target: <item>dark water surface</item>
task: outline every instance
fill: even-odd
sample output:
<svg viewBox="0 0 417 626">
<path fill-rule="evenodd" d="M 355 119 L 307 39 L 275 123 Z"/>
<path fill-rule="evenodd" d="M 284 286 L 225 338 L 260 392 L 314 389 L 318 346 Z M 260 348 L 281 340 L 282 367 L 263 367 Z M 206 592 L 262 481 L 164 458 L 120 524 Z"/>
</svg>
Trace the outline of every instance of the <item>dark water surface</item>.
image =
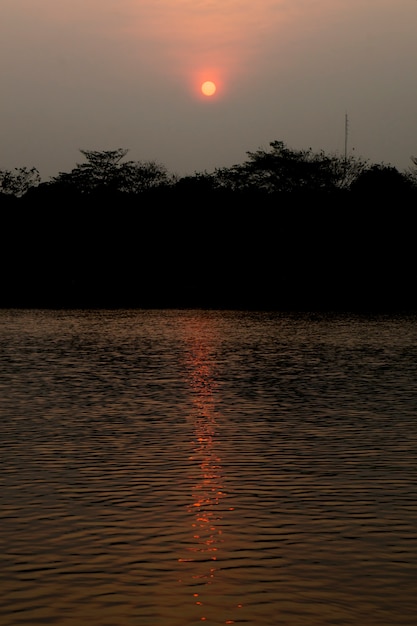
<svg viewBox="0 0 417 626">
<path fill-rule="evenodd" d="M 48 311 L 38 310 L 0 310 L 0 464 L 0 626 L 46 625 L 73 626 L 184 626 L 238 624 L 256 626 L 414 626 L 417 622 L 417 319 L 412 316 L 365 316 L 183 310 Z"/>
</svg>

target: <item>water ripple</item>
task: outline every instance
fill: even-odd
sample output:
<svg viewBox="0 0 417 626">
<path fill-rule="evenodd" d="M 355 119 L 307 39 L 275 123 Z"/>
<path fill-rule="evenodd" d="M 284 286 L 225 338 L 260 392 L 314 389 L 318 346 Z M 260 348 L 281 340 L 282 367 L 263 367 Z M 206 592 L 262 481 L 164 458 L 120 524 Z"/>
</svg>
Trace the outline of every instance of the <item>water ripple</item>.
<svg viewBox="0 0 417 626">
<path fill-rule="evenodd" d="M 179 311 L 0 311 L 1 431 L 0 626 L 52 625 L 57 626 L 184 626 L 233 624 L 302 626 L 414 626 L 417 607 L 415 584 L 417 577 L 417 433 L 415 387 L 417 368 L 417 326 L 413 318 L 292 315 L 246 312 Z"/>
</svg>

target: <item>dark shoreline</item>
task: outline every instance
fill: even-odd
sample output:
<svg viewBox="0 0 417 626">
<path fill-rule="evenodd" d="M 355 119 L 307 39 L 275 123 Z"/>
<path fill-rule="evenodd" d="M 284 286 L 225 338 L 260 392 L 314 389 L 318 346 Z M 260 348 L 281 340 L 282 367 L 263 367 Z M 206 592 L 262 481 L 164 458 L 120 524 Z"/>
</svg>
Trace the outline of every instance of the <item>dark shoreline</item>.
<svg viewBox="0 0 417 626">
<path fill-rule="evenodd" d="M 51 200 L 43 205 L 33 204 L 23 198 L 4 206 L 2 213 L 0 308 L 191 308 L 300 311 L 417 312 L 417 249 L 415 243 L 415 214 L 413 202 L 401 202 L 385 209 L 377 203 L 356 202 L 327 197 L 326 203 L 318 204 L 318 197 L 300 205 L 296 198 L 269 198 L 267 203 L 257 202 L 217 204 L 195 197 L 181 204 L 154 203 L 151 195 L 146 203 L 139 198 L 103 203 L 57 203 Z"/>
</svg>

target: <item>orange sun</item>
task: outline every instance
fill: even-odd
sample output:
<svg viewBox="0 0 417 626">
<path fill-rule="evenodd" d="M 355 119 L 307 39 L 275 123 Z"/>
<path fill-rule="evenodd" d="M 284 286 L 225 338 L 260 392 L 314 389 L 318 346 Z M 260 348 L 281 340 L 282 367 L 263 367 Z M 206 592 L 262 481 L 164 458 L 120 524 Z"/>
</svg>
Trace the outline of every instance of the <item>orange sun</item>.
<svg viewBox="0 0 417 626">
<path fill-rule="evenodd" d="M 205 81 L 201 86 L 201 90 L 204 96 L 211 96 L 215 94 L 216 90 L 216 85 L 214 82 L 210 81 Z"/>
</svg>

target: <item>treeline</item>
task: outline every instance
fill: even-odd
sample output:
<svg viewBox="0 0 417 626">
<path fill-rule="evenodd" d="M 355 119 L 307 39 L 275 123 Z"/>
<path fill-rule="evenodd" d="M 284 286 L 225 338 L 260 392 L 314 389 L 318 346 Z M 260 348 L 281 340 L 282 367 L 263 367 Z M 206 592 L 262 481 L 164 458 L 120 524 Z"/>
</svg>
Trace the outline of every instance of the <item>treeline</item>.
<svg viewBox="0 0 417 626">
<path fill-rule="evenodd" d="M 0 307 L 44 308 L 185 307 L 298 310 L 417 311 L 415 280 L 417 265 L 414 236 L 417 189 L 415 171 L 402 174 L 390 166 L 370 166 L 357 159 L 293 151 L 280 142 L 272 142 L 269 151 L 250 152 L 244 164 L 178 179 L 157 163 L 124 161 L 126 149 L 105 152 L 83 151 L 86 162 L 46 183 L 36 182 L 36 172 L 26 171 L 32 182 L 24 191 L 22 185 L 0 196 L 2 226 Z"/>
<path fill-rule="evenodd" d="M 4 203 L 7 196 L 16 198 L 28 196 L 27 201 L 33 201 L 50 196 L 66 198 L 79 195 L 88 196 L 103 193 L 118 194 L 125 197 L 152 192 L 180 191 L 183 195 L 188 193 L 229 192 L 240 194 L 261 193 L 265 195 L 280 193 L 330 193 L 351 191 L 362 194 L 403 193 L 417 190 L 417 158 L 411 157 L 412 164 L 408 171 L 402 172 L 390 165 L 369 163 L 352 155 L 344 157 L 336 154 L 327 154 L 323 151 L 314 153 L 311 148 L 306 150 L 292 150 L 279 140 L 270 143 L 269 150 L 261 149 L 255 152 L 248 152 L 246 161 L 228 168 L 218 168 L 211 172 L 195 172 L 192 176 L 179 177 L 168 172 L 164 165 L 153 161 L 125 161 L 128 149 L 106 151 L 80 150 L 86 160 L 68 172 L 62 172 L 43 183 L 36 168 L 17 168 L 13 171 L 0 169 L 0 192 Z"/>
</svg>

